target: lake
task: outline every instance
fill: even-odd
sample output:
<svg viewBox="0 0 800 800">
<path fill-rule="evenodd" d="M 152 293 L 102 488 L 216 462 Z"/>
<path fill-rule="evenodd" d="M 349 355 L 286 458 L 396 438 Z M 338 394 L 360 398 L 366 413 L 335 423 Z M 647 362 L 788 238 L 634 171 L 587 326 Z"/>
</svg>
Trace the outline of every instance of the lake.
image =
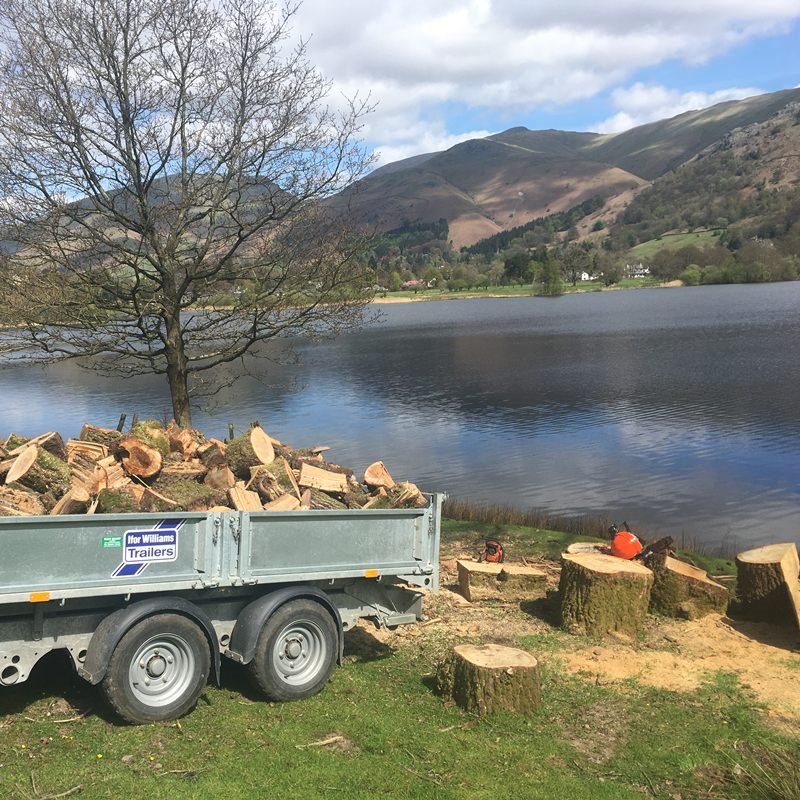
<svg viewBox="0 0 800 800">
<path fill-rule="evenodd" d="M 381 319 L 357 332 L 322 344 L 298 343 L 298 364 L 289 366 L 258 360 L 249 375 L 213 399 L 213 406 L 195 413 L 195 425 L 209 435 L 226 436 L 229 421 L 239 430 L 258 419 L 270 434 L 295 446 L 330 445 L 329 459 L 361 469 L 373 460 L 383 459 L 394 477 L 475 501 L 544 509 L 555 514 L 604 516 L 648 533 L 684 535 L 713 546 L 741 547 L 800 537 L 800 283 L 638 290 L 569 295 L 559 298 L 489 298 L 380 306 Z M 84 420 L 114 428 L 121 412 L 163 419 L 170 407 L 163 379 L 108 380 L 69 364 L 47 369 L 0 370 L 0 431 L 31 435 L 54 429 L 76 436 Z"/>
</svg>

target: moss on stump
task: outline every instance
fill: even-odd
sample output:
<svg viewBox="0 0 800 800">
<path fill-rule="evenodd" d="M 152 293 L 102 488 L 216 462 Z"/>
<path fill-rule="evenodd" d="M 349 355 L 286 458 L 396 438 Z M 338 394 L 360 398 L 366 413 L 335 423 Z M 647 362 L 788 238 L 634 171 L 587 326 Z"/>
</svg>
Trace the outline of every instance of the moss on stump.
<svg viewBox="0 0 800 800">
<path fill-rule="evenodd" d="M 647 614 L 653 580 L 653 572 L 641 564 L 602 554 L 562 554 L 562 569 L 559 587 L 562 627 L 572 633 L 583 633 L 595 636 L 603 636 L 611 631 L 635 636 L 640 630 Z"/>
<path fill-rule="evenodd" d="M 462 708 L 473 714 L 482 715 L 499 710 L 525 713 L 534 711 L 541 706 L 541 682 L 538 663 L 534 657 L 524 651 L 492 644 L 480 645 L 460 645 L 455 647 L 438 667 L 437 674 L 437 689 L 440 694 L 450 697 Z"/>
<path fill-rule="evenodd" d="M 652 554 L 644 564 L 653 571 L 654 579 L 650 600 L 650 610 L 669 617 L 689 619 L 698 619 L 711 613 L 725 614 L 730 597 L 727 588 L 711 579 L 705 571 L 664 554 Z"/>
</svg>

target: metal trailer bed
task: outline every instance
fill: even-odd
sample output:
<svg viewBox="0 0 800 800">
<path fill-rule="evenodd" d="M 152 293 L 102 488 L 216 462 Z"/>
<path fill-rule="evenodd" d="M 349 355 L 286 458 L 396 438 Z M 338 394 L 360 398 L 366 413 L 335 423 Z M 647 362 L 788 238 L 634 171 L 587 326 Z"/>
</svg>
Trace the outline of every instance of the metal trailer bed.
<svg viewBox="0 0 800 800">
<path fill-rule="evenodd" d="M 406 586 L 438 591 L 438 559 L 442 495 L 427 495 L 427 506 L 417 509 L 194 513 L 0 518 L 0 686 L 8 687 L 26 681 L 39 658 L 53 650 L 66 650 L 80 676 L 101 688 L 119 715 L 133 723 L 175 718 L 192 708 L 208 677 L 219 679 L 221 655 L 248 666 L 257 684 L 271 700 L 290 700 L 319 692 L 343 652 L 343 633 L 364 616 L 388 627 L 415 621 L 420 618 L 422 593 Z"/>
</svg>

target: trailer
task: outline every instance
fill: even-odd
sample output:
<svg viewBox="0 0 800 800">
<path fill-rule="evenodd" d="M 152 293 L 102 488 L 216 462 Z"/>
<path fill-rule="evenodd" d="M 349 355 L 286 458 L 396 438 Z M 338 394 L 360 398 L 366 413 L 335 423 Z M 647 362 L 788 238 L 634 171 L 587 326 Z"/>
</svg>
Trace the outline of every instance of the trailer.
<svg viewBox="0 0 800 800">
<path fill-rule="evenodd" d="M 364 617 L 389 628 L 420 620 L 423 592 L 438 590 L 441 495 L 426 495 L 427 506 L 412 509 L 194 513 L 0 518 L 0 686 L 8 688 L 26 681 L 38 660 L 54 649 L 66 652 L 79 676 L 100 689 L 119 717 L 134 724 L 173 719 L 191 711 L 208 680 L 219 682 L 223 656 L 246 666 L 257 687 L 269 700 L 286 701 L 310 696 L 321 690 L 343 656 L 344 633 Z"/>
</svg>

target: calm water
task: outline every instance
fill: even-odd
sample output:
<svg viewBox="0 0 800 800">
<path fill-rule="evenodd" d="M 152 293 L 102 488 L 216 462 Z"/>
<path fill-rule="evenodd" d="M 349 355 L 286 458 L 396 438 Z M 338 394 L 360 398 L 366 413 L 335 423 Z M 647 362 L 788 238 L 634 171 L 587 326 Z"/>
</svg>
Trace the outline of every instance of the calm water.
<svg viewBox="0 0 800 800">
<path fill-rule="evenodd" d="M 295 445 L 332 445 L 331 459 L 359 468 L 381 457 L 395 477 L 463 497 L 571 514 L 601 514 L 649 532 L 683 533 L 714 545 L 734 538 L 738 545 L 800 538 L 800 283 L 788 284 L 596 293 L 558 298 L 485 299 L 383 306 L 383 320 L 356 334 L 323 344 L 299 346 L 300 363 L 290 368 L 259 364 L 262 381 L 247 377 L 194 418 L 196 425 L 209 434 L 226 435 L 228 421 L 240 428 L 257 418 L 271 434 Z M 109 381 L 71 365 L 51 369 L 0 371 L 0 431 L 33 434 L 52 429 L 75 436 L 86 419 L 113 427 L 122 411 L 161 418 L 170 406 L 161 379 Z"/>
</svg>

